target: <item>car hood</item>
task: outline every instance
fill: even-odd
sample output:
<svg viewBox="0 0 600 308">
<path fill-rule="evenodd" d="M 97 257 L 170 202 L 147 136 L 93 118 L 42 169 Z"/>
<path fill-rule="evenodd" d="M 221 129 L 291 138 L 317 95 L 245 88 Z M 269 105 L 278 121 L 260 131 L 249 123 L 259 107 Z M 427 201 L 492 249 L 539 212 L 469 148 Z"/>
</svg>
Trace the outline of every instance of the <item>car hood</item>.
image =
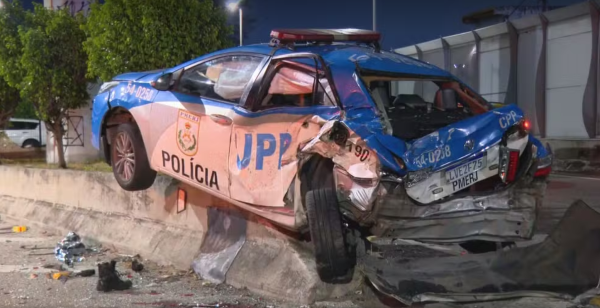
<svg viewBox="0 0 600 308">
<path fill-rule="evenodd" d="M 158 70 L 147 71 L 141 72 L 130 72 L 119 75 L 113 78 L 113 80 L 118 81 L 144 81 L 141 79 L 149 79 L 149 77 L 154 77 L 154 76 L 158 77 L 164 70 L 162 68 Z"/>
</svg>

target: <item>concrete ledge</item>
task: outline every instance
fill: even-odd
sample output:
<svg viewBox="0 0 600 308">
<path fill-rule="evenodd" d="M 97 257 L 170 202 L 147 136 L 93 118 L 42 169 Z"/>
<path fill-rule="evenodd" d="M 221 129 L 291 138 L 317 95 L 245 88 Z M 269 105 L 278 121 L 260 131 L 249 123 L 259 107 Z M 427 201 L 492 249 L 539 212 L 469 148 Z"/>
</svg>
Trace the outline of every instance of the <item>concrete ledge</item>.
<svg viewBox="0 0 600 308">
<path fill-rule="evenodd" d="M 193 261 L 199 255 L 208 230 L 208 207 L 217 207 L 232 215 L 244 217 L 247 223 L 245 242 L 226 275 L 225 282 L 238 288 L 245 287 L 254 292 L 267 296 L 305 304 L 340 296 L 358 287 L 360 280 L 358 273 L 353 283 L 346 285 L 328 285 L 321 282 L 317 274 L 310 243 L 300 242 L 259 223 L 260 219 L 250 214 L 241 212 L 234 206 L 170 178 L 160 176 L 149 190 L 138 192 L 126 192 L 120 188 L 110 173 L 101 173 L 61 170 L 32 169 L 4 166 L 0 166 L 0 214 L 62 232 L 74 231 L 83 236 L 93 238 L 126 252 L 139 253 L 144 257 L 162 264 L 173 265 L 181 269 L 190 269 Z M 188 205 L 185 211 L 176 213 L 176 192 L 179 187 L 186 189 L 188 196 Z"/>
<path fill-rule="evenodd" d="M 88 236 L 115 247 L 122 251 L 130 253 L 138 253 L 160 263 L 173 265 L 179 268 L 187 268 L 199 250 L 203 234 L 192 230 L 165 225 L 159 222 L 142 220 L 114 213 L 108 213 L 79 209 L 75 209 L 62 205 L 44 201 L 11 197 L 5 195 L 0 197 L 0 214 L 45 227 L 64 234 L 70 231 L 75 231 L 82 235 Z"/>
</svg>

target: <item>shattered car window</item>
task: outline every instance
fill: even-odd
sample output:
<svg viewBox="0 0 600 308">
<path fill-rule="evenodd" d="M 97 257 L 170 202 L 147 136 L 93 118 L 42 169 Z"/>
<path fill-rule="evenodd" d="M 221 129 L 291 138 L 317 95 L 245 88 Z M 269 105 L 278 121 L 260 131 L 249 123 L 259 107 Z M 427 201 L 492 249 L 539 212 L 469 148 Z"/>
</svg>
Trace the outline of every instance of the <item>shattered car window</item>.
<svg viewBox="0 0 600 308">
<path fill-rule="evenodd" d="M 446 80 L 407 78 L 394 78 L 379 76 L 367 76 L 363 78 L 370 91 L 372 98 L 389 124 L 393 135 L 403 140 L 413 140 L 424 136 L 444 127 L 488 110 L 487 104 L 458 83 L 454 81 Z"/>
<path fill-rule="evenodd" d="M 253 74 L 262 60 L 262 57 L 254 56 L 228 56 L 209 61 L 185 71 L 181 78 L 179 86 L 179 91 L 187 94 L 238 103 Z"/>
<path fill-rule="evenodd" d="M 316 80 L 317 72 L 315 68 L 299 63 L 286 60 L 286 64 L 279 67 L 270 82 L 267 94 L 262 101 L 261 108 L 269 108 L 289 106 L 302 107 L 317 105 L 321 105 L 330 106 L 334 105 L 330 84 L 324 76 Z M 317 82 L 315 93 L 315 82 Z"/>
</svg>

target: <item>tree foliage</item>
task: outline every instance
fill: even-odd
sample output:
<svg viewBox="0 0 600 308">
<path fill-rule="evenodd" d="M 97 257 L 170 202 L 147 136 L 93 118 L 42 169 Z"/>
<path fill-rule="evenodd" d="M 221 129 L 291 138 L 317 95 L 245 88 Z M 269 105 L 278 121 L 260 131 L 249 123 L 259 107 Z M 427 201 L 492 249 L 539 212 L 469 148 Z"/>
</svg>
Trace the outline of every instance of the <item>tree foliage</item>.
<svg viewBox="0 0 600 308">
<path fill-rule="evenodd" d="M 20 100 L 19 91 L 17 87 L 20 83 L 22 78 L 22 73 L 20 65 L 20 58 L 22 47 L 18 33 L 18 27 L 25 25 L 25 12 L 22 7 L 20 1 L 16 0 L 10 2 L 6 0 L 0 0 L 4 6 L 0 11 L 0 43 L 0 73 L 0 129 L 5 127 L 7 120 L 12 116 L 18 108 L 24 108 L 27 106 L 19 106 Z"/>
<path fill-rule="evenodd" d="M 6 126 L 8 120 L 14 113 L 18 105 L 19 101 L 19 92 L 16 88 L 9 86 L 7 82 L 2 78 L 0 76 L 0 131 Z"/>
<path fill-rule="evenodd" d="M 84 48 L 88 55 L 88 76 L 106 81 L 121 73 L 132 71 L 145 71 L 170 67 L 212 51 L 228 47 L 234 45 L 229 36 L 232 32 L 231 27 L 226 25 L 226 16 L 223 10 L 214 6 L 212 0 L 178 0 L 176 4 L 170 0 L 106 0 L 104 4 L 93 3 L 87 22 L 83 27 L 88 37 L 84 44 Z"/>
<path fill-rule="evenodd" d="M 82 15 L 72 17 L 67 9 L 55 10 L 46 9 L 41 4 L 36 4 L 33 12 L 26 12 L 28 27 L 19 27 L 19 36 L 23 48 L 20 61 L 23 77 L 20 87 L 20 94 L 23 99 L 32 103 L 41 120 L 46 122 L 48 128 L 53 134 L 58 149 L 59 167 L 66 168 L 63 149 L 64 122 L 66 118 L 66 111 L 70 109 L 76 109 L 86 104 L 89 97 L 87 90 L 86 67 L 86 54 L 83 49 L 85 34 L 81 27 L 84 22 Z"/>
<path fill-rule="evenodd" d="M 24 10 L 20 1 L 16 0 L 11 1 L 5 0 L 1 0 L 4 6 L 0 11 L 0 43 L 0 71 L 0 76 L 12 87 L 18 87 L 22 80 L 23 74 L 20 63 L 20 58 L 22 51 L 22 46 L 18 32 L 18 27 L 27 27 L 26 11 Z"/>
</svg>

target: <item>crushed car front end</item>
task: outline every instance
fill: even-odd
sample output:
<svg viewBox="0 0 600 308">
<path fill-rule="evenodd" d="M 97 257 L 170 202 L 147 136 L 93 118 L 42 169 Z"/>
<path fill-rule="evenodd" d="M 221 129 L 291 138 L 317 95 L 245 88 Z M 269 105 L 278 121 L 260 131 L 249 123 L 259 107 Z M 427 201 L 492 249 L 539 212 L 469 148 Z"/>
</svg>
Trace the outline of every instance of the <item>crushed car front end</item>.
<svg viewBox="0 0 600 308">
<path fill-rule="evenodd" d="M 344 111 L 344 117 L 324 126 L 319 136 L 302 150 L 331 158 L 335 164 L 334 175 L 340 208 L 345 216 L 370 230 L 372 234 L 382 240 L 399 238 L 433 242 L 460 243 L 475 240 L 502 242 L 530 239 L 534 233 L 538 210 L 541 206 L 552 161 L 551 150 L 532 135 L 530 123 L 519 108 L 513 104 L 498 108 L 494 107 L 452 75 L 426 63 L 391 53 L 351 48 L 326 55 Z M 354 67 L 342 64 L 349 58 Z"/>
</svg>

